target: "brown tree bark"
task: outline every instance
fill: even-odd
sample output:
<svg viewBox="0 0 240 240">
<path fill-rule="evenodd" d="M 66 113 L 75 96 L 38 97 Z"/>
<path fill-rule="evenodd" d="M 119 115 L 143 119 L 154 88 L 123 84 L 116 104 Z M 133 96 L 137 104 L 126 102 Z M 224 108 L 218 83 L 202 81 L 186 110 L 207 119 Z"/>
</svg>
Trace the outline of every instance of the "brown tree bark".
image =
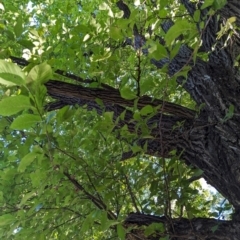
<svg viewBox="0 0 240 240">
<path fill-rule="evenodd" d="M 135 226 L 135 228 L 132 232 L 128 234 L 126 239 L 131 240 L 146 239 L 157 240 L 166 236 L 170 236 L 170 239 L 185 240 L 196 240 L 200 239 L 211 240 L 239 240 L 240 232 L 240 222 L 234 221 L 229 221 L 204 218 L 195 218 L 190 220 L 184 218 L 167 220 L 165 217 L 158 217 L 149 215 L 145 215 L 136 213 L 131 213 L 127 218 L 125 222 L 126 226 Z M 158 232 L 153 235 L 146 237 L 144 234 L 144 226 L 148 226 L 153 223 L 162 223 L 165 227 L 165 233 Z"/>
</svg>

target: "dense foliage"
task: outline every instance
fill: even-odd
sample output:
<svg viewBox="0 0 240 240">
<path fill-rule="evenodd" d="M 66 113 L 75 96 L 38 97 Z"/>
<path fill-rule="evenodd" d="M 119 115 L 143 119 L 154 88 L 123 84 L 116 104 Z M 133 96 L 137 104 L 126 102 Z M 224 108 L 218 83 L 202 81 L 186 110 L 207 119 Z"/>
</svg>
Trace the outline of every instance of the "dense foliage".
<svg viewBox="0 0 240 240">
<path fill-rule="evenodd" d="M 134 226 L 127 226 L 124 222 L 129 213 L 134 212 L 174 218 L 194 218 L 198 217 L 231 218 L 229 211 L 232 207 L 220 194 L 204 189 L 198 181 L 204 172 L 187 161 L 181 161 L 184 150 L 171 148 L 167 153 L 163 152 L 163 146 L 150 154 L 148 145 L 152 139 L 156 139 L 160 147 L 163 143 L 161 129 L 161 120 L 165 105 L 173 103 L 188 108 L 196 117 L 204 106 L 195 102 L 183 87 L 188 74 L 197 59 L 207 62 L 211 51 L 205 52 L 201 51 L 202 37 L 207 24 L 227 2 L 217 0 L 191 1 L 197 8 L 195 12 L 189 14 L 182 2 L 174 0 L 144 1 L 99 1 L 76 0 L 20 1 L 16 0 L 0 2 L 0 82 L 1 86 L 0 117 L 0 180 L 0 239 L 124 239 Z M 122 104 L 111 94 L 104 99 L 100 93 L 80 99 L 73 93 L 77 100 L 64 104 L 60 101 L 55 101 L 57 93 L 50 91 L 55 80 L 76 85 L 76 92 L 82 90 L 91 93 L 91 89 L 108 90 L 110 94 L 119 91 L 118 97 L 122 99 Z M 169 64 L 178 53 L 183 45 L 193 49 L 188 61 L 173 73 Z M 228 43 L 234 33 L 236 20 L 233 15 L 220 30 L 217 37 Z M 143 228 L 145 235 L 149 236 L 156 231 L 160 232 L 159 239 L 171 239 L 163 224 L 152 224 Z M 179 114 L 179 120 L 171 127 L 172 131 L 183 128 L 183 115 Z M 226 122 L 233 117 L 234 106 L 230 105 L 222 122 Z M 140 101 L 144 95 L 148 95 L 150 100 L 145 104 Z M 166 111 L 166 115 L 170 118 L 175 113 Z M 159 132 L 155 134 L 154 129 L 159 125 Z M 213 233 L 217 229 L 217 225 L 212 228 Z M 119 104 L 117 111 L 114 104 Z M 157 115 L 157 121 L 152 122 Z M 205 11 L 205 16 L 200 15 Z"/>
</svg>

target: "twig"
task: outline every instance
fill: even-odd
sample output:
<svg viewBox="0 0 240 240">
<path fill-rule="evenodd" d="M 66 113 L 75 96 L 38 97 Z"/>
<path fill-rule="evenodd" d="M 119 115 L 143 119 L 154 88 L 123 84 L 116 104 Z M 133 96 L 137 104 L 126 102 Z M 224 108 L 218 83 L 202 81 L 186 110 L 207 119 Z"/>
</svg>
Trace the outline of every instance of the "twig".
<svg viewBox="0 0 240 240">
<path fill-rule="evenodd" d="M 140 212 L 138 208 L 137 203 L 136 204 L 134 193 L 133 193 L 128 179 L 125 173 L 124 176 L 128 190 L 130 194 L 130 196 L 132 200 L 132 202 L 135 208 L 137 213 L 141 213 Z"/>
</svg>

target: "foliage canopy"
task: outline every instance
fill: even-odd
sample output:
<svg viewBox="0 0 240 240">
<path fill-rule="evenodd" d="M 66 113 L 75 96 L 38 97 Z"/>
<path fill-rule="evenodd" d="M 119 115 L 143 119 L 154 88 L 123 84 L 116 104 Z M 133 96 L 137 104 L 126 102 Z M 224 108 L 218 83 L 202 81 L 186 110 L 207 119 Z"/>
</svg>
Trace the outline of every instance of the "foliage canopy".
<svg viewBox="0 0 240 240">
<path fill-rule="evenodd" d="M 0 117 L 1 160 L 0 165 L 0 227 L 0 239 L 80 239 L 122 239 L 126 239 L 126 233 L 132 230 L 123 223 L 130 212 L 134 212 L 179 218 L 210 217 L 221 218 L 223 210 L 230 210 L 231 206 L 218 193 L 203 189 L 198 180 L 204 172 L 187 162 L 181 161 L 183 150 L 173 149 L 166 154 L 157 149 L 152 155 L 147 151 L 149 142 L 153 139 L 157 140 L 160 147 L 163 143 L 161 129 L 157 139 L 154 130 L 161 122 L 162 114 L 158 115 L 168 103 L 183 106 L 189 109 L 189 113 L 198 114 L 204 106 L 196 103 L 184 88 L 184 80 L 180 83 L 179 78 L 185 79 L 198 58 L 207 63 L 210 52 L 201 52 L 202 36 L 209 21 L 227 2 L 206 0 L 200 6 L 198 1 L 190 1 L 198 8 L 190 15 L 181 1 L 172 0 L 146 1 L 99 1 L 76 0 L 20 1 L 16 0 L 0 2 L 0 59 L 0 82 L 1 86 Z M 56 107 L 53 100 L 60 93 L 49 90 L 55 80 L 76 85 L 75 103 L 65 91 L 65 97 L 70 99 L 68 104 Z M 170 63 L 181 50 L 183 45 L 194 50 L 188 55 L 189 60 L 173 73 Z M 234 32 L 235 17 L 232 17 L 218 34 L 219 39 L 226 38 Z M 162 232 L 161 239 L 168 239 L 162 224 L 153 224 L 143 229 L 147 236 L 160 229 Z M 179 114 L 179 119 L 169 130 L 182 129 L 185 122 Z M 234 107 L 232 104 L 222 121 L 225 122 L 233 117 Z M 87 92 L 83 99 L 78 99 L 77 95 L 79 90 Z M 109 91 L 109 95 L 104 98 L 100 92 L 105 89 Z M 146 95 L 151 99 L 145 103 L 140 101 Z M 167 112 L 167 117 L 171 118 L 174 112 Z M 121 112 L 111 105 L 118 104 Z M 154 104 L 157 98 L 162 104 Z M 156 122 L 150 122 L 157 116 Z M 114 96 L 116 89 L 119 94 Z M 205 16 L 200 15 L 205 11 Z"/>
</svg>

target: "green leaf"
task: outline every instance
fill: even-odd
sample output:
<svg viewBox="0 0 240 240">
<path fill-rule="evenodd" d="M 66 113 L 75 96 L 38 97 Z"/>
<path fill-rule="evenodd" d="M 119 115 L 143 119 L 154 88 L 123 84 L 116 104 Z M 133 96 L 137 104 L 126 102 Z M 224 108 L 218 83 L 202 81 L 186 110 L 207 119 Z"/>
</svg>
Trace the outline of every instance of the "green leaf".
<svg viewBox="0 0 240 240">
<path fill-rule="evenodd" d="M 1 118 L 0 121 L 0 131 L 1 131 L 7 127 L 8 125 L 9 127 L 9 123 L 6 118 Z"/>
<path fill-rule="evenodd" d="M 21 69 L 15 64 L 9 62 L 3 61 L 5 60 L 0 60 L 0 84 L 2 84 L 6 86 L 23 85 L 25 82 L 25 76 Z"/>
<path fill-rule="evenodd" d="M 231 17 L 227 19 L 227 23 L 233 24 L 232 23 L 236 22 L 236 20 L 237 20 L 235 16 L 234 16 L 232 17 Z"/>
<path fill-rule="evenodd" d="M 7 30 L 4 31 L 6 34 L 8 38 L 8 40 L 15 41 L 15 37 L 13 32 L 7 29 Z"/>
<path fill-rule="evenodd" d="M 118 237 L 122 240 L 124 240 L 126 235 L 126 231 L 124 227 L 120 224 L 118 224 L 117 227 L 117 231 Z"/>
<path fill-rule="evenodd" d="M 121 38 L 122 40 L 124 36 L 123 36 L 121 28 L 117 26 L 111 26 L 110 29 L 110 37 L 117 41 L 121 40 Z"/>
<path fill-rule="evenodd" d="M 57 112 L 57 117 L 56 117 L 58 122 L 60 123 L 65 121 L 70 118 L 72 118 L 73 114 L 74 116 L 74 111 L 69 107 L 71 106 L 66 106 L 62 108 Z"/>
<path fill-rule="evenodd" d="M 24 172 L 29 165 L 33 162 L 38 154 L 35 152 L 31 152 L 29 153 L 22 158 L 19 164 L 18 171 L 20 172 Z"/>
<path fill-rule="evenodd" d="M 211 230 L 213 233 L 218 229 L 219 225 L 216 225 L 212 227 Z"/>
<path fill-rule="evenodd" d="M 136 94 L 133 92 L 131 90 L 128 86 L 124 86 L 124 87 L 120 89 L 120 93 L 122 98 L 129 100 L 135 99 L 136 98 Z"/>
<path fill-rule="evenodd" d="M 9 49 L 2 49 L 4 50 L 0 50 L 0 57 L 1 59 L 5 59 L 9 58 L 10 54 L 11 56 Z"/>
<path fill-rule="evenodd" d="M 99 106 L 104 108 L 104 104 L 102 100 L 98 98 L 95 99 L 96 102 Z"/>
<path fill-rule="evenodd" d="M 133 118 L 134 120 L 138 121 L 142 120 L 140 112 L 138 110 L 134 112 Z"/>
<path fill-rule="evenodd" d="M 189 22 L 189 21 L 185 19 L 180 19 L 182 20 L 177 21 L 168 31 L 166 34 L 165 39 L 167 45 L 170 46 L 174 40 L 180 36 L 180 35 L 188 32 L 189 31 L 195 31 L 196 29 L 193 24 Z"/>
<path fill-rule="evenodd" d="M 87 231 L 88 231 L 89 227 L 92 225 L 93 219 L 91 212 L 85 219 L 82 224 L 80 229 L 80 233 L 83 234 Z"/>
<path fill-rule="evenodd" d="M 0 226 L 4 226 L 12 224 L 15 220 L 16 222 L 16 219 L 13 215 L 7 214 L 0 216 Z"/>
<path fill-rule="evenodd" d="M 140 110 L 140 114 L 143 116 L 145 116 L 154 112 L 154 110 L 152 106 L 151 105 L 147 105 L 145 106 Z"/>
<path fill-rule="evenodd" d="M 106 112 L 102 115 L 104 116 L 104 120 L 109 123 L 111 123 L 113 118 L 113 112 Z"/>
<path fill-rule="evenodd" d="M 26 48 L 30 49 L 30 50 L 35 46 L 32 42 L 32 41 L 22 39 L 21 41 L 21 39 L 17 41 L 19 44 Z"/>
<path fill-rule="evenodd" d="M 230 116 L 233 116 L 234 110 L 234 105 L 230 104 L 230 105 L 228 113 Z"/>
<path fill-rule="evenodd" d="M 201 13 L 199 9 L 195 11 L 193 17 L 193 18 L 195 22 L 199 22 L 200 18 L 200 15 Z"/>
<path fill-rule="evenodd" d="M 179 51 L 180 48 L 182 44 L 179 40 L 179 42 L 175 43 L 172 49 L 171 50 L 170 55 L 170 59 L 172 59 L 176 56 Z"/>
<path fill-rule="evenodd" d="M 149 49 L 149 57 L 152 58 L 157 59 L 155 60 L 160 60 L 160 59 L 168 57 L 168 54 L 166 48 L 164 46 L 157 42 L 152 42 L 151 47 Z"/>
<path fill-rule="evenodd" d="M 148 226 L 146 228 L 144 232 L 145 235 L 148 236 L 149 236 L 155 233 L 156 232 L 164 232 L 164 227 L 163 223 L 153 223 Z"/>
<path fill-rule="evenodd" d="M 32 127 L 37 123 L 41 121 L 41 117 L 38 115 L 28 114 L 24 114 L 19 116 L 14 120 L 10 126 L 10 128 L 17 130 L 26 130 Z"/>
<path fill-rule="evenodd" d="M 17 95 L 19 96 L 14 96 L 3 99 L 0 103 L 0 115 L 5 116 L 10 116 L 15 114 L 21 111 L 26 110 L 32 107 L 30 103 L 30 101 L 28 97 L 21 95 Z"/>
<path fill-rule="evenodd" d="M 234 116 L 234 105 L 230 104 L 227 114 L 225 116 L 223 120 L 222 118 L 222 123 L 223 123 L 230 119 Z"/>
<path fill-rule="evenodd" d="M 204 171 L 203 171 L 200 169 L 196 169 L 194 172 L 193 176 L 197 177 L 202 175 Z"/>
<path fill-rule="evenodd" d="M 161 8 L 165 8 L 169 2 L 169 0 L 160 0 L 160 4 Z"/>
<path fill-rule="evenodd" d="M 34 192 L 30 192 L 26 194 L 25 194 L 21 201 L 19 205 L 21 206 L 25 204 L 28 199 L 36 195 L 37 194 L 33 191 Z"/>
<path fill-rule="evenodd" d="M 205 0 L 201 7 L 202 10 L 212 5 L 213 5 L 214 1 L 215 0 Z"/>
<path fill-rule="evenodd" d="M 153 78 L 152 79 L 149 75 L 149 77 L 145 79 L 142 81 L 140 81 L 140 85 L 141 95 L 146 95 L 150 92 L 152 92 L 152 90 L 156 89 L 156 83 Z"/>
<path fill-rule="evenodd" d="M 16 23 L 14 27 L 14 31 L 17 38 L 20 37 L 23 31 L 23 24 L 22 17 L 23 16 L 19 15 L 16 21 Z"/>
<path fill-rule="evenodd" d="M 28 82 L 35 81 L 40 82 L 42 84 L 46 83 L 52 76 L 52 70 L 50 65 L 45 62 L 44 63 L 34 66 L 29 73 L 27 78 L 28 80 Z"/>
<path fill-rule="evenodd" d="M 227 1 L 228 0 L 214 0 L 213 6 L 214 8 L 214 10 L 218 10 L 222 8 L 226 5 Z"/>
</svg>

